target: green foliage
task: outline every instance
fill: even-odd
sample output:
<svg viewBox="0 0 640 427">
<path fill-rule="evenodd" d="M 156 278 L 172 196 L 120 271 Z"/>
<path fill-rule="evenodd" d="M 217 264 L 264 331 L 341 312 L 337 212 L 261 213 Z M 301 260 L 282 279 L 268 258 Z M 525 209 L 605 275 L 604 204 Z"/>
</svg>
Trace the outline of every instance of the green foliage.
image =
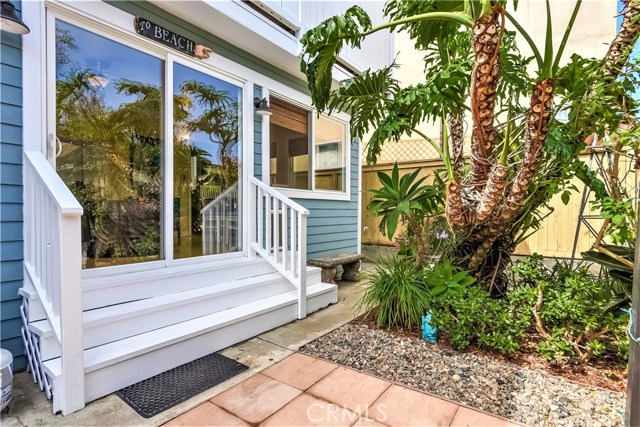
<svg viewBox="0 0 640 427">
<path fill-rule="evenodd" d="M 633 269 L 627 264 L 609 254 L 595 250 L 590 250 L 582 253 L 582 256 L 585 261 L 593 262 L 601 266 L 613 283 L 606 282 L 607 286 L 605 290 L 608 296 L 609 303 L 608 306 L 613 308 L 630 303 L 631 299 L 633 283 Z M 614 245 L 600 244 L 601 247 L 619 257 L 634 264 L 634 247 Z M 608 279 L 605 275 L 604 280 Z"/>
<path fill-rule="evenodd" d="M 369 277 L 370 285 L 366 290 L 356 306 L 367 311 L 377 307 L 376 322 L 378 326 L 411 328 L 420 327 L 422 318 L 428 311 L 429 294 L 422 279 L 422 273 L 411 257 L 401 257 L 395 256 L 377 264 L 374 271 Z"/>
<path fill-rule="evenodd" d="M 461 24 L 454 21 L 443 20 L 439 21 L 421 21 L 408 23 L 398 26 L 397 31 L 407 31 L 410 36 L 413 40 L 417 49 L 426 49 L 435 42 L 442 42 L 443 45 L 451 41 L 452 35 L 458 32 Z M 432 12 L 460 12 L 464 10 L 464 0 L 449 0 L 445 1 L 439 0 L 406 1 L 400 0 L 390 0 L 385 4 L 384 14 L 394 21 Z"/>
<path fill-rule="evenodd" d="M 329 114 L 334 111 L 347 111 L 351 114 L 350 123 L 352 137 L 364 138 L 365 134 L 373 127 L 384 118 L 386 107 L 393 95 L 399 90 L 398 81 L 392 78 L 393 69 L 397 68 L 395 63 L 380 70 L 372 72 L 368 70 L 350 79 L 344 80 L 338 89 L 332 93 L 327 106 Z"/>
<path fill-rule="evenodd" d="M 437 264 L 431 269 L 426 269 L 424 279 L 430 289 L 431 296 L 443 298 L 455 294 L 460 294 L 464 288 L 471 285 L 476 282 L 476 279 L 469 275 L 469 272 L 453 266 L 450 260 L 445 261 Z"/>
<path fill-rule="evenodd" d="M 301 42 L 305 48 L 301 62 L 301 71 L 307 75 L 313 102 L 319 111 L 325 110 L 329 104 L 332 82 L 332 68 L 336 64 L 338 56 L 345 44 L 355 48 L 359 48 L 364 37 L 364 33 L 372 28 L 371 20 L 365 11 L 360 7 L 356 5 L 351 7 L 342 15 L 335 16 L 323 22 L 318 26 L 310 30 L 302 36 Z"/>
<path fill-rule="evenodd" d="M 538 345 L 539 354 L 548 359 L 561 360 L 572 358 L 584 363 L 609 351 L 613 354 L 624 355 L 625 340 L 624 329 L 628 316 L 618 315 L 610 310 L 609 301 L 603 292 L 602 283 L 597 277 L 592 276 L 586 268 L 571 269 L 567 264 L 559 262 L 552 269 L 544 266 L 542 257 L 536 255 L 526 260 L 516 262 L 512 269 L 516 291 L 520 288 L 521 295 L 536 319 L 536 327 L 541 339 Z"/>
<path fill-rule="evenodd" d="M 530 312 L 523 310 L 513 310 L 507 301 L 492 298 L 490 293 L 476 286 L 464 286 L 457 292 L 451 293 L 445 297 L 434 298 L 431 307 L 432 318 L 431 323 L 446 334 L 452 346 L 457 349 L 466 349 L 471 343 L 476 343 L 484 347 L 498 351 L 503 354 L 510 354 L 519 349 L 523 340 L 531 318 Z"/>
<path fill-rule="evenodd" d="M 607 230 L 607 235 L 615 245 L 628 245 L 633 246 L 635 239 L 635 223 L 634 200 L 631 198 L 625 200 L 617 201 L 609 197 L 606 197 L 595 201 L 592 205 L 592 211 L 599 211 L 601 217 L 611 221 Z"/>
<path fill-rule="evenodd" d="M 374 197 L 368 207 L 369 211 L 382 218 L 379 226 L 382 233 L 392 240 L 399 222 L 412 213 L 418 211 L 425 211 L 435 214 L 440 211 L 443 201 L 441 192 L 432 185 L 422 185 L 426 177 L 418 179 L 419 169 L 413 172 L 400 177 L 399 169 L 396 162 L 390 176 L 382 172 L 378 172 L 378 177 L 383 186 L 380 190 L 370 190 Z"/>
</svg>

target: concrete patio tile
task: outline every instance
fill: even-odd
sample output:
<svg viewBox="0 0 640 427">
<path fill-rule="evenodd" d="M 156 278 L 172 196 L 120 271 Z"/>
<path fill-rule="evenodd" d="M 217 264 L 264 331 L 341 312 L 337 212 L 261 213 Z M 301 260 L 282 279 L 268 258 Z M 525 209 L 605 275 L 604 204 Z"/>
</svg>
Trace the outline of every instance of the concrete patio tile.
<svg viewBox="0 0 640 427">
<path fill-rule="evenodd" d="M 170 427 L 195 426 L 224 426 L 233 427 L 238 426 L 247 427 L 250 425 L 210 402 L 206 402 L 171 420 L 163 426 Z"/>
<path fill-rule="evenodd" d="M 339 406 L 317 398 L 305 393 L 303 393 L 280 410 L 263 422 L 260 426 L 293 426 L 297 427 L 314 426 L 352 426 L 359 416 Z"/>
<path fill-rule="evenodd" d="M 302 390 L 306 390 L 338 367 L 338 365 L 299 353 L 295 353 L 274 365 L 262 371 L 262 374 Z"/>
<path fill-rule="evenodd" d="M 360 419 L 351 427 L 386 427 L 386 425 L 365 417 L 360 417 Z"/>
<path fill-rule="evenodd" d="M 260 374 L 257 374 L 210 400 L 212 403 L 221 407 L 235 415 L 252 424 L 255 424 L 260 422 L 277 411 L 292 400 L 302 392 L 286 384 Z"/>
<path fill-rule="evenodd" d="M 519 424 L 478 411 L 464 407 L 460 407 L 457 412 L 451 424 L 451 427 L 514 427 L 519 426 Z"/>
<path fill-rule="evenodd" d="M 372 418 L 379 422 L 389 425 L 398 426 L 449 426 L 453 419 L 459 406 L 447 401 L 396 385 L 392 385 L 383 394 L 372 406 L 369 411 L 368 417 Z"/>
<path fill-rule="evenodd" d="M 392 383 L 349 369 L 341 367 L 332 372 L 309 389 L 308 393 L 329 401 L 359 414 L 366 414 L 370 410 L 372 405 Z"/>
</svg>

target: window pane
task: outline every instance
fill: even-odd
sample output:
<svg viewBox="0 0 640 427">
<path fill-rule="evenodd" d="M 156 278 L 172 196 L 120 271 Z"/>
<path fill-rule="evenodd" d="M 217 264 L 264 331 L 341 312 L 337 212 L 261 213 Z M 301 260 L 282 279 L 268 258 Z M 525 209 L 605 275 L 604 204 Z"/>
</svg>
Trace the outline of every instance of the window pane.
<svg viewBox="0 0 640 427">
<path fill-rule="evenodd" d="M 162 111 L 163 61 L 114 41 L 56 19 L 56 135 L 58 139 L 56 166 L 58 173 L 83 207 L 82 228 L 83 267 L 89 268 L 155 260 L 161 259 L 162 177 Z"/>
<path fill-rule="evenodd" d="M 270 103 L 272 114 L 270 118 L 270 184 L 274 186 L 309 190 L 311 188 L 309 178 L 309 111 L 272 97 Z"/>
<path fill-rule="evenodd" d="M 241 247 L 239 196 L 239 164 L 240 118 L 242 89 L 224 81 L 179 64 L 174 64 L 174 134 L 173 138 L 174 156 L 174 259 L 239 251 Z"/>
<path fill-rule="evenodd" d="M 315 188 L 319 190 L 345 191 L 346 168 L 344 151 L 346 143 L 345 132 L 346 134 L 346 126 L 341 122 L 322 116 L 316 120 L 316 127 L 314 137 L 315 174 Z"/>
</svg>

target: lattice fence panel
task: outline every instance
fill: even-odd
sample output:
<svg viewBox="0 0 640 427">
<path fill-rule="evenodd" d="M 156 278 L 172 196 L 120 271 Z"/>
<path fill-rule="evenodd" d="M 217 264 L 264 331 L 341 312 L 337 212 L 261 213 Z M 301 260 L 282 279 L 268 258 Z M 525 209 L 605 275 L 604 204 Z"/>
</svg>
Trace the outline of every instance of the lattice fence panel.
<svg viewBox="0 0 640 427">
<path fill-rule="evenodd" d="M 429 143 L 422 139 L 410 139 L 412 140 L 388 141 L 384 143 L 382 150 L 376 163 L 381 164 L 408 161 L 421 161 L 435 159 L 439 158 L 438 154 Z M 366 159 L 366 152 L 363 152 L 363 155 Z"/>
</svg>

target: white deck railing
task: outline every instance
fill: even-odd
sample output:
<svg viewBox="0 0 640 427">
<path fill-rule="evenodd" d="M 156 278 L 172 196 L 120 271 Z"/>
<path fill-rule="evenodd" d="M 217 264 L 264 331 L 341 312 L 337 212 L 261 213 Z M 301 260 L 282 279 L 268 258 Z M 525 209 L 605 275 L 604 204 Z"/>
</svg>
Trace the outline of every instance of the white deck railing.
<svg viewBox="0 0 640 427">
<path fill-rule="evenodd" d="M 85 407 L 84 387 L 83 320 L 81 274 L 82 273 L 81 220 L 83 209 L 42 153 L 34 151 L 25 151 L 24 172 L 24 210 L 25 278 L 35 289 L 45 309 L 47 316 L 55 335 L 60 343 L 62 376 L 56 378 L 54 399 L 59 399 L 59 407 L 65 415 Z"/>
<path fill-rule="evenodd" d="M 263 257 L 292 283 L 298 288 L 298 318 L 306 318 L 306 249 L 307 217 L 310 211 L 254 177 L 250 177 L 249 211 L 256 214 L 251 216 L 253 220 L 250 227 L 250 248 Z"/>
<path fill-rule="evenodd" d="M 238 202 L 238 183 L 236 182 L 219 195 L 201 210 L 202 228 L 202 243 L 204 255 L 216 254 L 232 252 L 238 250 Z"/>
</svg>

